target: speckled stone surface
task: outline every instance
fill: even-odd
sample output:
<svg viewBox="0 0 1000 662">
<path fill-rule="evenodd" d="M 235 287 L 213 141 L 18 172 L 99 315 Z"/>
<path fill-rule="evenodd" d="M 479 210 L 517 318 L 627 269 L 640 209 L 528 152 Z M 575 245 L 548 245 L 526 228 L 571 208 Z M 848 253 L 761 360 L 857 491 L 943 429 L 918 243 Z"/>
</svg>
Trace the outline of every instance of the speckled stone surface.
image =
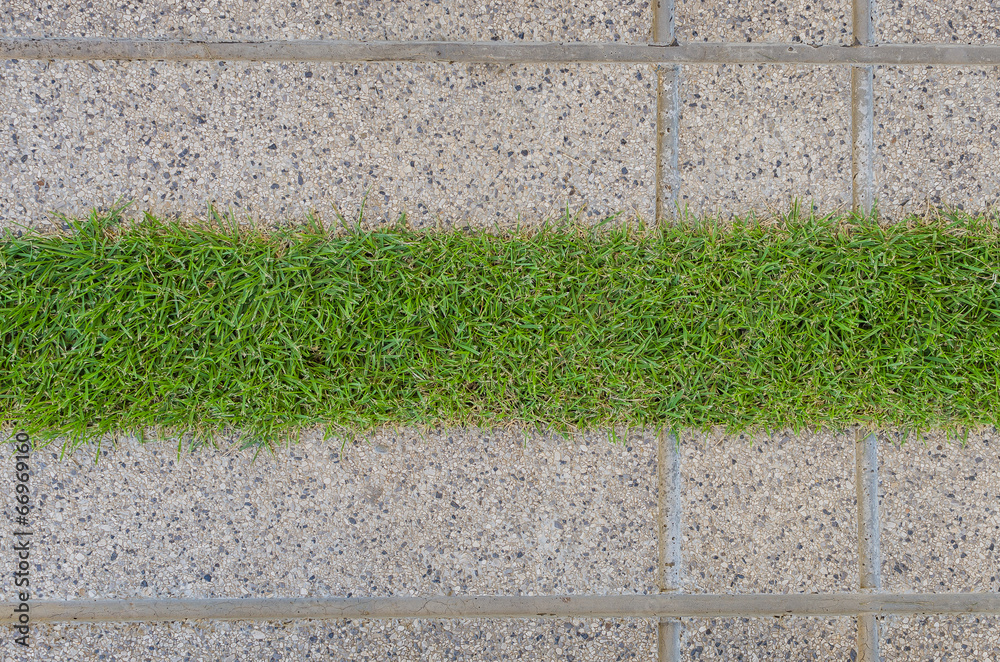
<svg viewBox="0 0 1000 662">
<path fill-rule="evenodd" d="M 685 434 L 682 439 L 682 550 L 684 591 L 702 593 L 780 593 L 853 591 L 857 588 L 854 464 L 853 438 L 823 433 L 796 437 L 780 433 L 770 437 L 740 438 L 719 439 Z"/>
<path fill-rule="evenodd" d="M 204 0 L 194 3 L 171 0 L 95 0 L 85 3 L 36 0 L 6 0 L 0 10 L 0 35 L 43 37 L 91 37 L 234 40 L 297 39 L 420 40 L 555 40 L 647 42 L 650 33 L 651 10 L 647 0 L 582 0 L 569 4 L 546 0 L 505 0 L 501 2 L 476 2 L 472 0 L 351 0 L 343 3 L 326 0 Z"/>
<path fill-rule="evenodd" d="M 623 446 L 595 434 L 562 440 L 508 433 L 450 431 L 383 433 L 346 449 L 308 433 L 302 444 L 253 463 L 244 455 L 209 450 L 176 458 L 176 447 L 123 445 L 103 451 L 98 463 L 84 450 L 61 462 L 48 450 L 34 453 L 34 583 L 38 599 L 156 597 L 610 593 L 655 593 L 656 448 L 654 434 L 633 434 Z M 682 435 L 682 590 L 720 593 L 853 591 L 857 586 L 852 435 L 810 434 L 728 438 L 686 433 Z M 156 659 L 515 659 L 654 660 L 655 624 L 650 621 L 492 621 L 36 626 L 33 659 Z M 994 433 L 973 436 L 964 448 L 935 435 L 900 447 L 885 439 L 881 445 L 883 586 L 889 591 L 1000 591 L 995 545 L 1000 534 L 1000 481 L 990 469 L 1000 458 Z M 684 659 L 754 660 L 849 659 L 854 645 L 854 619 L 685 619 Z M 1000 652 L 992 618 L 887 618 L 883 642 L 886 660 L 989 659 Z M 3 572 L 2 594 L 10 595 L 10 572 Z M 4 526 L 11 521 L 10 503 L 4 503 Z M 10 656 L 13 644 L 8 636 L 0 646 Z"/>
<path fill-rule="evenodd" d="M 6 61 L 0 64 L 0 114 L 7 118 L 0 139 L 0 223 L 42 223 L 50 210 L 80 215 L 93 206 L 106 207 L 123 195 L 155 213 L 204 214 L 208 201 L 271 221 L 300 218 L 313 209 L 326 222 L 334 222 L 334 206 L 353 221 L 368 190 L 365 219 L 370 223 L 393 221 L 405 210 L 415 225 L 481 225 L 531 223 L 585 206 L 583 220 L 599 220 L 616 211 L 652 218 L 655 194 L 655 76 L 649 66 L 340 65 L 320 64 Z"/>
<path fill-rule="evenodd" d="M 947 205 L 978 213 L 1000 202 L 1000 182 L 995 175 L 995 164 L 1000 157 L 1000 69 L 988 69 L 912 67 L 900 68 L 882 67 L 875 72 L 875 168 L 879 211 L 886 218 L 897 218 L 907 213 L 924 211 L 929 203 L 934 206 Z"/>
<path fill-rule="evenodd" d="M 635 435 L 622 447 L 597 434 L 566 440 L 528 436 L 510 432 L 443 432 L 386 434 L 346 448 L 342 457 L 339 443 L 314 436 L 278 456 L 257 458 L 209 450 L 177 459 L 177 446 L 140 447 L 129 443 L 102 453 L 99 463 L 82 451 L 61 462 L 49 450 L 34 455 L 37 548 L 31 560 L 41 567 L 35 588 L 38 599 L 157 597 L 284 597 L 481 594 L 654 593 L 657 559 L 655 437 Z"/>
<path fill-rule="evenodd" d="M 749 662 L 765 662 L 773 660 L 786 660 L 796 662 L 807 660 L 852 660 L 855 647 L 854 618 L 820 619 L 786 617 L 779 619 L 720 619 L 686 620 L 682 660 L 737 660 Z"/>
<path fill-rule="evenodd" d="M 656 623 L 643 620 L 589 620 L 562 621 L 544 620 L 369 621 L 301 622 L 192 622 L 161 624 L 97 624 L 40 626 L 33 629 L 34 644 L 27 655 L 13 644 L 10 629 L 0 627 L 0 658 L 28 662 L 112 660 L 116 662 L 238 662 L 318 660 L 345 662 L 381 662 L 387 660 L 410 662 L 524 660 L 565 661 L 654 662 L 656 654 Z"/>
<path fill-rule="evenodd" d="M 14 541 L 13 534 L 16 514 L 13 508 L 18 505 L 15 501 L 15 488 L 13 448 L 13 444 L 3 443 L 0 447 L 1 451 L 0 456 L 0 503 L 0 544 L 4 550 L 0 555 L 0 600 L 13 599 L 15 552 L 7 553 Z M 0 433 L 0 438 L 6 443 L 8 435 Z M 34 513 L 29 513 L 29 525 L 34 519 Z M 28 530 L 34 530 L 30 526 Z"/>
<path fill-rule="evenodd" d="M 1000 42 L 1000 3 L 996 0 L 962 0 L 958 2 L 946 2 L 939 0 L 892 0 L 878 3 L 880 17 L 876 24 L 877 38 L 886 43 L 956 43 L 983 44 Z"/>
<path fill-rule="evenodd" d="M 995 433 L 972 436 L 965 447 L 940 435 L 929 435 L 925 442 L 912 440 L 900 446 L 886 441 L 879 445 L 883 499 L 881 507 L 882 527 L 883 585 L 885 590 L 899 592 L 1000 591 L 1000 474 L 996 471 L 1000 456 L 1000 440 Z"/>
<path fill-rule="evenodd" d="M 696 214 L 719 212 L 724 216 L 749 213 L 787 212 L 793 196 L 801 198 L 804 210 L 814 201 L 820 210 L 830 212 L 850 206 L 849 69 L 743 65 L 721 65 L 706 67 L 684 67 L 683 74 L 679 144 L 680 193 L 679 204 Z"/>
<path fill-rule="evenodd" d="M 979 661 L 994 660 L 1000 658 L 1000 619 L 993 617 L 961 616 L 899 617 L 887 618 L 882 627 L 882 638 L 881 651 L 883 662 L 896 662 Z"/>
<path fill-rule="evenodd" d="M 851 40 L 851 0 L 675 0 L 677 37 L 679 41 L 734 42 L 798 42 L 810 44 L 849 44 Z"/>
</svg>

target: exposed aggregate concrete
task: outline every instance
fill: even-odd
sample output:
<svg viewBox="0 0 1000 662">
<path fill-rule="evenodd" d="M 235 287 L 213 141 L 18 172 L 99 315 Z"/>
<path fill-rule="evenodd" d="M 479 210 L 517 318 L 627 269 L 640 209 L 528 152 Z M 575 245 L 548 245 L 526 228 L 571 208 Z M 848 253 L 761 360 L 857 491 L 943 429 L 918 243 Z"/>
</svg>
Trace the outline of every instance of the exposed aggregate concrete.
<svg viewBox="0 0 1000 662">
<path fill-rule="evenodd" d="M 881 653 L 885 662 L 922 662 L 947 660 L 962 661 L 979 661 L 994 660 L 1000 658 L 1000 619 L 993 617 L 962 616 L 901 617 L 887 618 L 883 623 Z"/>
<path fill-rule="evenodd" d="M 215 41 L 299 39 L 406 40 L 444 40 L 619 41 L 644 43 L 650 38 L 651 10 L 648 0 L 582 0 L 569 4 L 546 0 L 512 0 L 477 2 L 470 0 L 350 0 L 341 3 L 324 0 L 201 0 L 195 3 L 172 0 L 95 0 L 85 3 L 38 0 L 6 0 L 0 12 L 0 36 L 39 37 L 95 37 L 177 39 L 199 39 Z"/>
<path fill-rule="evenodd" d="M 778 65 L 721 65 L 683 68 L 679 134 L 680 206 L 697 215 L 717 213 L 725 217 L 754 210 L 761 214 L 787 212 L 794 196 L 800 198 L 805 210 L 814 202 L 823 213 L 850 207 L 850 109 L 849 72 L 847 68 L 815 68 Z"/>
<path fill-rule="evenodd" d="M 943 205 L 975 212 L 995 208 L 1000 199 L 1000 183 L 996 176 L 996 164 L 1000 159 L 1000 72 L 997 68 L 917 67 L 878 67 L 875 73 L 875 165 L 878 205 L 880 212 L 888 218 L 897 218 L 907 213 L 923 212 L 929 204 L 938 207 Z"/>
<path fill-rule="evenodd" d="M 33 456 L 37 548 L 32 560 L 40 567 L 34 590 L 38 599 L 88 599 L 140 597 L 287 597 L 484 594 L 655 593 L 655 442 L 650 435 L 633 436 L 626 447 L 610 443 L 604 434 L 568 441 L 529 437 L 527 447 L 519 433 L 431 432 L 425 441 L 415 432 L 388 434 L 340 450 L 339 443 L 314 436 L 272 458 L 207 450 L 178 458 L 176 446 L 123 444 L 114 450 L 104 450 L 97 464 L 83 451 L 62 462 L 50 450 Z"/>
<path fill-rule="evenodd" d="M 995 432 L 970 436 L 965 446 L 940 434 L 928 435 L 922 440 L 912 440 L 900 446 L 887 442 L 880 444 L 882 494 L 882 529 L 883 585 L 885 590 L 899 592 L 942 592 L 955 591 L 1000 592 L 1000 501 L 1000 439 Z"/>
<path fill-rule="evenodd" d="M 316 621 L 286 622 L 193 622 L 154 624 L 82 624 L 35 627 L 36 642 L 27 654 L 14 646 L 8 628 L 0 628 L 0 658 L 30 662 L 110 660 L 116 662 L 240 662 L 317 660 L 343 662 L 418 662 L 518 660 L 556 662 L 654 662 L 656 655 L 656 627 L 653 621 L 576 619 L 571 621 L 531 620 L 478 620 L 432 621 L 423 620 L 326 622 Z"/>
<path fill-rule="evenodd" d="M 6 61 L 0 64 L 0 114 L 9 119 L 0 139 L 4 171 L 0 176 L 0 224 L 44 224 L 53 210 L 76 216 L 124 197 L 135 199 L 136 209 L 161 214 L 203 215 L 209 202 L 270 222 L 298 219 L 312 211 L 332 223 L 337 209 L 354 222 L 367 191 L 366 220 L 370 223 L 394 221 L 404 210 L 416 226 L 443 224 L 488 226 L 533 223 L 584 207 L 583 219 L 599 220 L 616 211 L 652 218 L 655 192 L 655 76 L 651 67 L 373 64 L 369 65 L 326 64 Z"/>
<path fill-rule="evenodd" d="M 36 597 L 47 599 L 155 597 L 609 593 L 655 593 L 656 435 L 635 432 L 622 447 L 597 434 L 562 440 L 508 433 L 433 431 L 425 439 L 413 431 L 387 432 L 344 449 L 311 433 L 302 444 L 253 461 L 246 455 L 206 449 L 177 459 L 175 445 L 106 447 L 95 465 L 89 448 L 60 461 L 51 450 L 33 454 L 37 542 L 33 562 Z M 729 437 L 682 433 L 683 591 L 712 593 L 852 591 L 857 585 L 852 433 Z M 202 659 L 261 659 L 310 659 L 318 655 L 342 659 L 459 659 L 651 659 L 656 626 L 648 621 L 477 621 L 252 624 L 226 624 L 37 626 L 34 659 L 50 659 L 54 650 L 66 659 Z M 998 477 L 982 467 L 997 460 L 993 433 L 973 438 L 965 448 L 938 436 L 897 447 L 889 438 L 881 442 L 884 590 L 997 590 Z M 853 649 L 854 619 L 685 619 L 684 651 L 693 659 L 846 659 Z M 1000 650 L 991 629 L 972 619 L 886 619 L 886 647 L 892 660 L 941 659 L 941 651 L 987 651 Z M 2 590 L 9 595 L 11 573 L 3 573 Z M 12 521 L 11 504 L 4 504 L 3 523 Z"/>
<path fill-rule="evenodd" d="M 1000 3 L 996 0 L 963 0 L 955 2 L 947 2 L 940 0 L 879 0 L 877 4 L 880 16 L 876 23 L 876 39 L 883 43 L 945 43 L 994 44 L 1000 41 Z"/>
<path fill-rule="evenodd" d="M 675 0 L 677 37 L 679 41 L 730 42 L 797 42 L 809 44 L 851 44 L 851 1 L 845 0 Z"/>
<path fill-rule="evenodd" d="M 739 660 L 750 662 L 820 660 L 849 660 L 854 650 L 854 618 L 822 619 L 787 617 L 779 619 L 719 619 L 685 620 L 684 660 Z"/>
<path fill-rule="evenodd" d="M 682 575 L 685 591 L 695 593 L 767 593 L 848 592 L 858 587 L 853 444 L 847 435 L 818 434 L 794 436 L 780 433 L 770 436 L 722 438 L 685 434 L 682 438 L 682 556 L 686 564 Z"/>
</svg>

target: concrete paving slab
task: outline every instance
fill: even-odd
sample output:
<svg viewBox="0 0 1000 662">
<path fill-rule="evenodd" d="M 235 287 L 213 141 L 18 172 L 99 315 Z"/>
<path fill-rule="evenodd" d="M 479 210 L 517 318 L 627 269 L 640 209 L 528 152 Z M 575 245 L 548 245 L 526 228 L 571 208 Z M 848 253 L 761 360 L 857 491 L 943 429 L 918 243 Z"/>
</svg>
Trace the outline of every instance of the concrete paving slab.
<svg viewBox="0 0 1000 662">
<path fill-rule="evenodd" d="M 487 3 L 470 0 L 394 0 L 390 2 L 336 2 L 301 0 L 292 3 L 275 0 L 204 0 L 195 5 L 168 0 L 94 0 L 85 4 L 36 0 L 9 0 L 0 12 L 0 35 L 40 37 L 96 37 L 176 39 L 202 39 L 215 41 L 297 39 L 412 40 L 451 40 L 620 41 L 645 43 L 649 38 L 652 11 L 647 0 L 582 0 L 569 4 L 546 0 L 507 0 Z"/>
<path fill-rule="evenodd" d="M 1000 442 L 995 433 L 972 436 L 965 447 L 940 435 L 928 435 L 926 443 L 912 440 L 900 446 L 887 442 L 880 445 L 883 498 L 882 503 L 882 574 L 884 590 L 902 592 L 1000 591 L 1000 477 L 995 470 L 1000 456 Z"/>
<path fill-rule="evenodd" d="M 806 210 L 812 200 L 822 213 L 850 208 L 850 98 L 849 69 L 743 65 L 705 67 L 685 67 L 682 72 L 681 115 L 679 132 L 680 204 L 696 214 L 719 213 L 725 216 L 767 212 L 787 213 L 793 196 L 798 196 Z"/>
<path fill-rule="evenodd" d="M 882 626 L 882 639 L 881 651 L 884 662 L 921 662 L 943 660 L 969 661 L 976 660 L 993 660 L 1000 657 L 1000 619 L 993 617 L 955 616 L 947 617 L 932 616 L 916 618 L 886 618 Z"/>
<path fill-rule="evenodd" d="M 675 0 L 677 37 L 679 41 L 730 42 L 798 42 L 810 44 L 851 44 L 851 0 L 787 0 L 780 2 L 772 0 Z"/>
<path fill-rule="evenodd" d="M 913 67 L 879 67 L 875 73 L 875 166 L 878 206 L 882 216 L 895 219 L 909 213 L 921 213 L 929 203 L 935 206 L 948 205 L 976 213 L 995 206 L 1000 198 L 1000 185 L 995 176 L 995 164 L 1000 157 L 1000 70 L 987 69 Z"/>
<path fill-rule="evenodd" d="M 820 619 L 787 617 L 779 619 L 721 619 L 685 621 L 684 660 L 743 660 L 749 662 L 761 662 L 773 660 L 842 660 L 855 659 L 851 656 L 854 646 L 854 618 Z"/>
<path fill-rule="evenodd" d="M 876 23 L 876 38 L 883 43 L 952 43 L 985 44 L 1000 42 L 1000 3 L 996 0 L 964 0 L 960 2 L 942 2 L 938 0 L 898 0 L 878 3 L 880 18 Z"/>
<path fill-rule="evenodd" d="M 355 217 L 368 190 L 367 222 L 394 221 L 403 210 L 418 227 L 437 223 L 515 226 L 520 214 L 525 224 L 587 205 L 582 219 L 599 220 L 616 211 L 652 218 L 655 199 L 655 76 L 649 66 L 344 65 L 322 64 L 7 61 L 0 64 L 0 114 L 7 118 L 0 142 L 5 169 L 0 178 L 0 223 L 43 223 L 51 211 L 82 215 L 92 206 L 106 207 L 123 195 L 155 213 L 204 214 L 208 201 L 271 221 L 300 218 L 312 210 L 331 223 L 335 205 L 349 218 Z"/>
<path fill-rule="evenodd" d="M 853 450 L 852 438 L 825 433 L 796 436 L 780 433 L 770 437 L 715 439 L 685 434 L 682 442 L 683 554 L 685 591 L 700 593 L 779 593 L 852 591 L 858 587 Z"/>
<path fill-rule="evenodd" d="M 657 552 L 656 531 L 655 436 L 634 435 L 622 446 L 596 434 L 565 440 L 531 436 L 510 432 L 430 432 L 425 440 L 413 431 L 379 436 L 345 449 L 314 436 L 274 458 L 206 451 L 177 459 L 176 445 L 139 446 L 131 442 L 103 452 L 97 464 L 83 451 L 62 462 L 51 451 L 36 453 L 37 548 L 33 559 L 40 567 L 36 588 L 38 599 L 153 597 L 288 597 L 410 595 L 610 593 L 655 593 Z"/>
<path fill-rule="evenodd" d="M 0 538 L 4 551 L 0 556 L 0 596 L 14 596 L 14 587 L 15 555 L 14 551 L 8 551 L 13 543 L 14 520 L 17 515 L 13 509 L 18 505 L 15 501 L 15 483 L 14 474 L 15 470 L 12 445 L 5 443 L 0 446 L 3 450 L 0 461 L 0 496 Z M 34 513 L 29 513 L 33 521 Z"/>
<path fill-rule="evenodd" d="M 327 660 L 353 662 L 394 660 L 415 662 L 458 661 L 530 660 L 651 662 L 655 660 L 656 630 L 654 622 L 643 620 L 590 620 L 564 621 L 538 620 L 376 621 L 265 623 L 188 622 L 163 624 L 84 624 L 41 626 L 33 628 L 34 643 L 27 655 L 13 644 L 9 628 L 0 628 L 0 656 L 25 662 L 59 660 L 71 661 L 112 660 L 119 662 L 158 662 L 165 660 L 212 662 Z"/>
</svg>

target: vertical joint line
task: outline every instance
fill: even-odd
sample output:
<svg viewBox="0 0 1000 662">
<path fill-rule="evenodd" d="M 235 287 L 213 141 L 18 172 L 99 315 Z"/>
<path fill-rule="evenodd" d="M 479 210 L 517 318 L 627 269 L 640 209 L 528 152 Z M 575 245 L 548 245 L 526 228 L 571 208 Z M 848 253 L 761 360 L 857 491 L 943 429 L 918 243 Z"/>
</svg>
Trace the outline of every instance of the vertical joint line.
<svg viewBox="0 0 1000 662">
<path fill-rule="evenodd" d="M 881 565 L 878 484 L 878 470 L 877 435 L 872 433 L 855 440 L 855 472 L 857 499 L 859 578 L 861 592 L 877 592 L 881 590 Z M 858 662 L 879 662 L 879 623 L 874 613 L 863 613 L 858 615 L 857 647 Z"/>
<path fill-rule="evenodd" d="M 658 585 L 660 592 L 678 591 L 680 578 L 681 496 L 680 455 L 676 436 L 665 431 L 660 436 L 658 442 L 658 488 L 659 564 Z"/>
<path fill-rule="evenodd" d="M 679 97 L 680 65 L 657 65 L 657 75 L 655 137 L 656 142 L 655 157 L 655 223 L 659 222 L 676 213 L 679 182 L 678 151 Z M 653 0 L 652 44 L 675 44 L 675 15 L 674 0 Z"/>
<path fill-rule="evenodd" d="M 869 46 L 874 45 L 875 5 L 873 0 L 852 0 L 853 30 L 854 45 Z"/>
<path fill-rule="evenodd" d="M 680 546 L 680 510 L 681 502 L 679 449 L 674 435 L 662 430 L 658 437 L 657 477 L 658 505 L 657 519 L 658 563 L 657 584 L 661 592 L 679 590 Z M 656 68 L 655 166 L 654 223 L 658 224 L 664 221 L 670 209 L 676 209 L 678 92 L 679 66 Z M 660 619 L 657 625 L 657 658 L 659 662 L 681 662 L 680 644 L 682 625 L 680 619 Z M 674 0 L 652 0 L 652 44 L 674 44 Z M 669 179 L 669 195 L 665 202 L 663 192 L 666 175 Z"/>
<path fill-rule="evenodd" d="M 652 8 L 653 12 L 652 37 L 652 43 L 657 44 L 671 44 L 674 40 L 675 13 L 674 0 L 654 0 Z"/>
<path fill-rule="evenodd" d="M 664 430 L 658 436 L 657 479 L 658 511 L 657 515 L 658 549 L 658 568 L 657 583 L 660 593 L 680 591 L 681 541 L 681 488 L 680 453 L 676 436 Z M 680 662 L 680 639 L 683 625 L 679 619 L 661 618 L 658 624 L 657 645 L 659 662 Z"/>
<path fill-rule="evenodd" d="M 860 587 L 862 591 L 869 590 L 876 591 L 881 589 L 881 559 L 879 537 L 878 478 L 877 435 L 872 433 L 861 439 L 856 441 L 856 483 L 858 506 L 859 562 Z"/>
<path fill-rule="evenodd" d="M 874 67 L 869 65 L 851 67 L 851 126 L 852 210 L 866 216 L 871 213 L 874 203 L 874 138 L 873 134 L 874 116 Z M 853 46 L 871 46 L 875 44 L 875 0 L 852 0 L 853 24 Z"/>
</svg>

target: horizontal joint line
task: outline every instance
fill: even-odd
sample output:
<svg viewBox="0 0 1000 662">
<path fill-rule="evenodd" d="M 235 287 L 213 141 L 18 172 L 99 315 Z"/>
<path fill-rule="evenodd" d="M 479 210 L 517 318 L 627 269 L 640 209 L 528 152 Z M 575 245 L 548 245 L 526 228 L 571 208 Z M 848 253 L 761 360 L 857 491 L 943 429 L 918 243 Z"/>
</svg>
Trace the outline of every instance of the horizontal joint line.
<svg viewBox="0 0 1000 662">
<path fill-rule="evenodd" d="M 861 593 L 836 594 L 759 594 L 725 595 L 658 594 L 650 595 L 476 596 L 334 598 L 115 599 L 92 601 L 30 601 L 31 622 L 159 622 L 189 620 L 247 620 L 268 621 L 306 619 L 445 619 L 468 618 L 713 618 L 799 616 L 854 616 L 860 613 L 881 615 L 968 614 L 1000 614 L 1000 593 L 871 594 Z M 0 623 L 7 625 L 15 623 L 17 603 L 0 603 Z"/>
<path fill-rule="evenodd" d="M 421 62 L 503 64 L 547 63 L 670 64 L 796 64 L 819 65 L 940 65 L 945 66 L 1000 65 L 1000 45 L 883 44 L 875 46 L 853 45 L 810 45 L 798 43 L 712 43 L 644 44 L 565 42 L 460 42 L 293 40 L 289 41 L 227 42 L 162 40 L 64 38 L 0 38 L 0 59 L 78 60 L 264 61 L 341 62 Z"/>
</svg>

